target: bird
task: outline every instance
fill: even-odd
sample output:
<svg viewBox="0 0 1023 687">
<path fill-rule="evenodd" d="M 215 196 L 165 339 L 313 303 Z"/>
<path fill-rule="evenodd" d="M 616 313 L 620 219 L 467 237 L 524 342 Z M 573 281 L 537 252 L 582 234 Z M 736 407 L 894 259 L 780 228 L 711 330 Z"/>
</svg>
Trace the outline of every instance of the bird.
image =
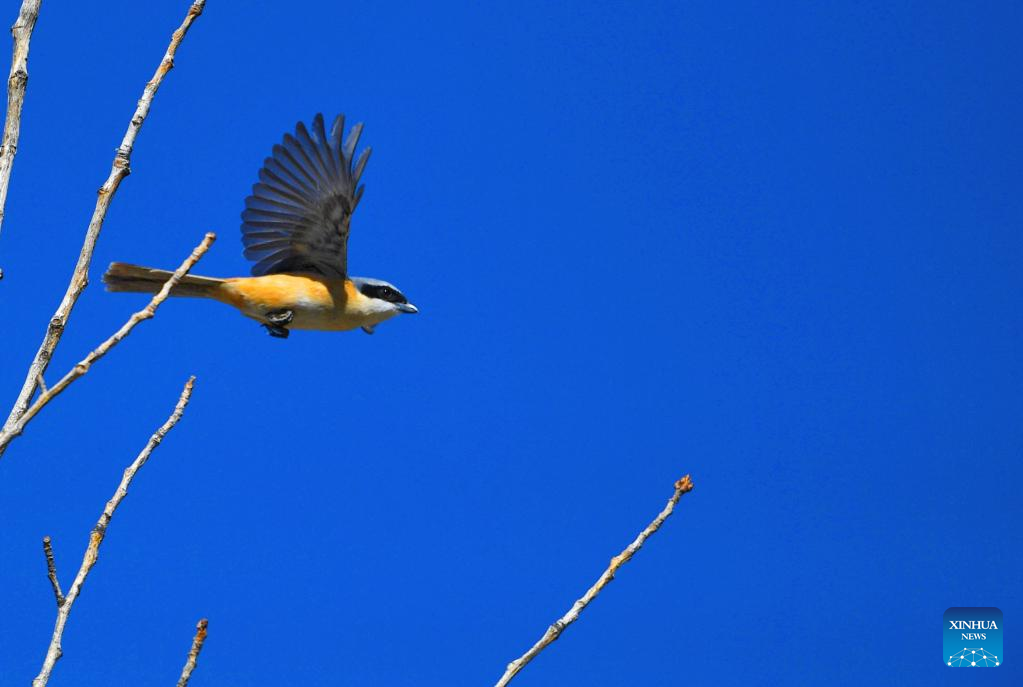
<svg viewBox="0 0 1023 687">
<path fill-rule="evenodd" d="M 322 114 L 316 114 L 309 128 L 299 120 L 293 134 L 285 132 L 282 142 L 273 146 L 244 205 L 241 228 L 244 257 L 254 262 L 250 277 L 222 278 L 186 274 L 170 292 L 170 296 L 210 298 L 232 306 L 248 317 L 257 320 L 272 337 L 287 338 L 291 330 L 341 331 L 359 329 L 371 335 L 378 324 L 399 314 L 417 314 L 418 310 L 395 285 L 381 279 L 348 276 L 347 246 L 352 215 L 365 190 L 360 181 L 372 149 L 366 146 L 356 160 L 354 155 L 364 125 L 354 124 L 343 141 L 345 115 L 335 117 L 328 136 Z M 158 293 L 173 272 L 113 261 L 102 278 L 109 292 Z"/>
</svg>

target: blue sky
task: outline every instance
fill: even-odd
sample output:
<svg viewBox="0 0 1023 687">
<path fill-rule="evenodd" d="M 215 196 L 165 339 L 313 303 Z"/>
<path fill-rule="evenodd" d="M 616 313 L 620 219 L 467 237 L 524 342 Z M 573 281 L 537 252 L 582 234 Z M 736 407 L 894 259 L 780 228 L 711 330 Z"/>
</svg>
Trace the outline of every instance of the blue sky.
<svg viewBox="0 0 1023 687">
<path fill-rule="evenodd" d="M 120 325 L 144 298 L 103 292 L 98 277 L 111 259 L 174 268 L 208 229 L 221 238 L 195 271 L 224 277 L 247 273 L 238 238 L 239 213 L 264 156 L 296 120 L 342 111 L 366 125 L 363 141 L 375 147 L 349 245 L 351 272 L 393 280 L 422 310 L 365 334 L 296 333 L 283 342 L 216 302 L 172 301 L 35 420 L 0 462 L 0 684 L 25 684 L 39 669 L 55 616 L 39 542 L 51 534 L 65 587 L 79 564 L 89 531 L 128 463 L 169 412 L 188 374 L 198 375 L 192 406 L 131 488 L 72 616 L 52 685 L 165 685 L 176 680 L 198 617 L 210 617 L 210 635 L 192 685 L 490 685 L 593 581 L 606 564 L 662 507 L 676 478 L 689 471 L 697 482 L 672 519 L 567 633 L 519 676 L 515 685 L 932 684 L 963 680 L 940 663 L 942 614 L 948 606 L 999 606 L 1008 625 L 1005 664 L 984 682 L 1017 684 L 1023 506 L 1021 312 L 1021 9 L 1014 3 L 688 3 L 295 4 L 211 2 L 185 42 L 139 138 L 130 175 L 110 209 L 90 278 L 48 378 L 50 382 Z M 188 3 L 45 3 L 32 44 L 23 128 L 2 235 L 0 385 L 10 402 L 70 274 L 99 187 L 139 95 Z"/>
</svg>

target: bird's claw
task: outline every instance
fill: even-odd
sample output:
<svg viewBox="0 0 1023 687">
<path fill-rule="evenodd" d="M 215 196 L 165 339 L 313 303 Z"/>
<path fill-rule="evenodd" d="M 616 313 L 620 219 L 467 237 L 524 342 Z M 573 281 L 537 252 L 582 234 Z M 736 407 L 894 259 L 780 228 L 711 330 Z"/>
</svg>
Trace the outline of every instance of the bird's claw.
<svg viewBox="0 0 1023 687">
<path fill-rule="evenodd" d="M 270 324 L 280 326 L 289 324 L 293 321 L 294 315 L 293 311 L 284 309 L 268 312 L 265 317 Z"/>
<path fill-rule="evenodd" d="M 290 333 L 289 330 L 283 327 L 273 324 L 264 323 L 263 325 L 267 330 L 268 334 L 273 337 L 278 338 L 287 339 Z"/>
<path fill-rule="evenodd" d="M 287 338 L 291 332 L 284 327 L 293 321 L 294 313 L 290 310 L 284 309 L 267 312 L 265 316 L 266 321 L 263 325 L 271 336 L 277 338 Z"/>
</svg>

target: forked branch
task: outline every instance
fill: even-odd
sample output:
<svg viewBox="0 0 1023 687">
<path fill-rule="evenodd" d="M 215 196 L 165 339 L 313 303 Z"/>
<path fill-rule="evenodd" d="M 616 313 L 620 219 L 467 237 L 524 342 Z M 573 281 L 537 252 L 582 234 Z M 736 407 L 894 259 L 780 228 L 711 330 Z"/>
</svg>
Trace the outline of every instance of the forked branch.
<svg viewBox="0 0 1023 687">
<path fill-rule="evenodd" d="M 655 533 L 672 513 L 681 496 L 693 489 L 692 477 L 686 475 L 675 483 L 675 491 L 665 507 L 658 515 L 621 554 L 611 559 L 609 566 L 590 589 L 574 603 L 570 610 L 547 629 L 543 636 L 523 655 L 509 664 L 505 673 L 497 683 L 495 687 L 503 687 L 509 683 L 519 671 L 550 644 L 555 641 L 568 626 L 577 620 L 580 614 L 613 579 L 616 572 L 625 563 L 642 547 L 648 537 Z"/>
<path fill-rule="evenodd" d="M 49 322 L 44 338 L 27 372 L 23 386 L 4 426 L 4 432 L 11 430 L 27 411 L 56 348 L 75 304 L 88 284 L 88 274 L 94 249 L 99 236 L 110 204 L 121 182 L 130 172 L 130 160 L 135 141 L 148 114 L 154 97 L 166 75 L 173 66 L 176 52 L 181 42 L 194 21 L 203 11 L 206 0 L 194 0 L 182 24 L 173 34 L 164 56 L 151 80 L 147 83 L 116 154 L 107 180 L 99 190 L 96 204 L 75 269 L 63 299 Z M 1 444 L 0 455 L 4 452 L 7 444 Z"/>
<path fill-rule="evenodd" d="M 169 296 L 171 290 L 206 252 L 215 240 L 215 234 L 210 232 L 170 277 L 145 308 L 133 314 L 124 325 L 76 365 L 55 384 L 43 392 L 36 400 L 14 423 L 0 432 L 0 455 L 14 438 L 21 434 L 27 424 L 46 405 L 77 379 L 85 375 L 93 365 L 129 334 L 136 325 L 145 320 L 152 318 L 160 304 Z"/>
<path fill-rule="evenodd" d="M 91 533 L 89 543 L 79 570 L 63 602 L 59 604 L 53 634 L 40 672 L 33 682 L 33 687 L 45 687 L 57 661 L 62 655 L 61 640 L 69 615 L 89 573 L 98 560 L 99 549 L 115 511 L 126 496 L 129 488 L 137 473 L 146 462 L 153 451 L 180 419 L 190 399 L 195 379 L 191 376 L 184 386 L 174 410 L 164 424 L 156 430 L 140 453 L 124 472 L 119 486 L 104 508 L 98 521 Z"/>
</svg>

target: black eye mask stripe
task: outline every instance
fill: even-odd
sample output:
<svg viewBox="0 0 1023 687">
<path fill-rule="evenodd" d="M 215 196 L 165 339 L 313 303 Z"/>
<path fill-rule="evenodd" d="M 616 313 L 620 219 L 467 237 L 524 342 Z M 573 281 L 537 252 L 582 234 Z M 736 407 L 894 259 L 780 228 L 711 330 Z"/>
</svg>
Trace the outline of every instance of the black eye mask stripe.
<svg viewBox="0 0 1023 687">
<path fill-rule="evenodd" d="M 375 284 L 364 284 L 359 291 L 368 297 L 378 299 L 393 303 L 408 303 L 407 299 L 398 291 L 390 286 Z"/>
</svg>

